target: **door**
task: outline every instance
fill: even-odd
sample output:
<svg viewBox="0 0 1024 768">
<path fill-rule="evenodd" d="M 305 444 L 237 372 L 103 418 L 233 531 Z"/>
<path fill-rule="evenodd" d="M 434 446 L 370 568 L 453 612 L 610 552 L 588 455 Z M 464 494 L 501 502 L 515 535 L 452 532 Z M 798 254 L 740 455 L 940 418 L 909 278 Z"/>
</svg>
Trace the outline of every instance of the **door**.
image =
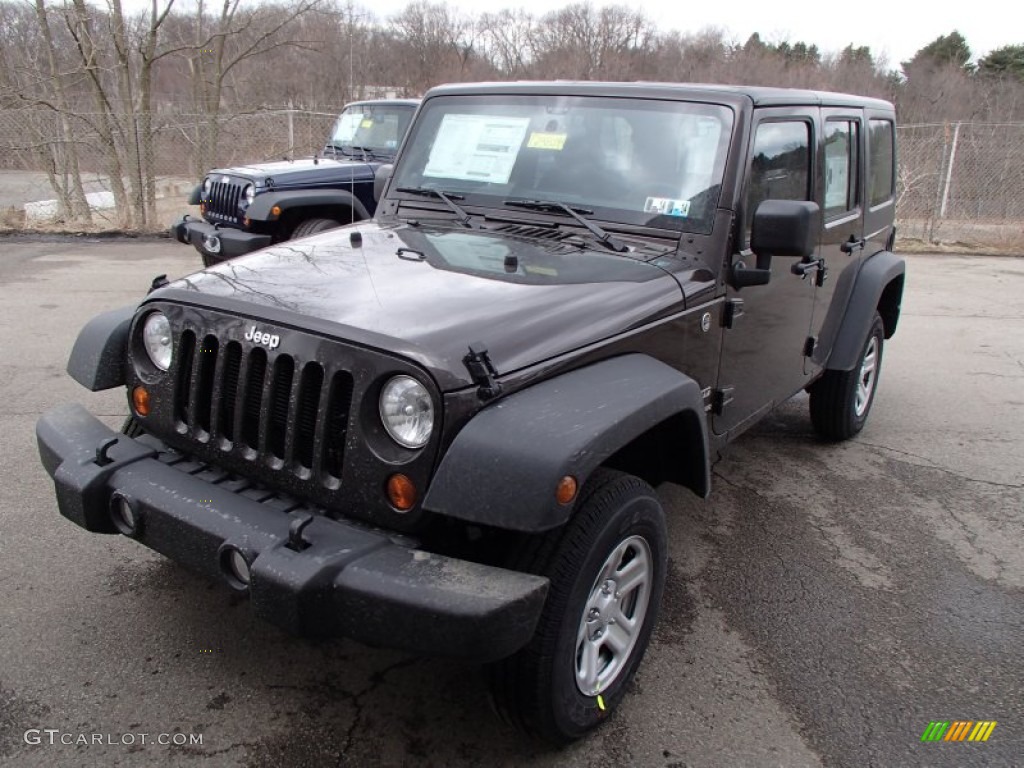
<svg viewBox="0 0 1024 768">
<path fill-rule="evenodd" d="M 865 250 L 864 227 L 864 128 L 861 110 L 852 108 L 822 108 L 821 113 L 821 129 L 818 200 L 822 216 L 822 231 L 818 254 L 818 270 L 809 272 L 807 280 L 815 283 L 817 290 L 810 335 L 814 349 L 813 355 L 805 359 L 805 373 L 812 374 L 820 369 L 830 350 L 833 333 L 844 313 Z"/>
<path fill-rule="evenodd" d="M 734 319 L 723 335 L 718 384 L 713 403 L 712 429 L 717 435 L 737 434 L 758 415 L 794 394 L 807 382 L 803 360 L 813 309 L 815 281 L 791 273 L 795 258 L 773 257 L 770 281 L 765 285 L 728 290 L 727 305 L 742 300 L 742 315 Z M 751 226 L 756 206 L 765 199 L 814 200 L 817 135 L 817 108 L 756 110 L 745 182 L 739 213 L 739 253 L 732 259 L 751 266 L 755 259 L 749 248 Z"/>
</svg>

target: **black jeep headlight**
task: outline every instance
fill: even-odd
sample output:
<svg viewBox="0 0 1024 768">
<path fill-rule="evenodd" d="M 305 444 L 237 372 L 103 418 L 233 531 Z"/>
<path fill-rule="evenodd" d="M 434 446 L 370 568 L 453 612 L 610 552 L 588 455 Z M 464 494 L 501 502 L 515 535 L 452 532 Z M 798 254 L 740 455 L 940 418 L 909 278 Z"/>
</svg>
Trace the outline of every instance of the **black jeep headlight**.
<svg viewBox="0 0 1024 768">
<path fill-rule="evenodd" d="M 203 182 L 202 186 L 202 190 L 204 197 L 208 197 L 211 191 L 212 187 L 212 180 L 208 177 L 206 177 Z"/>
<path fill-rule="evenodd" d="M 381 392 L 379 404 L 380 417 L 387 432 L 399 445 L 412 449 L 418 449 L 425 445 L 429 439 L 434 425 L 433 403 L 426 388 L 414 378 L 403 374 L 392 378 L 386 383 Z"/>
<path fill-rule="evenodd" d="M 247 204 L 251 204 L 253 202 L 255 195 L 255 186 L 252 184 L 250 184 L 245 187 L 244 192 L 244 196 Z"/>
<path fill-rule="evenodd" d="M 173 349 L 170 322 L 162 312 L 152 312 L 145 318 L 142 335 L 143 345 L 151 362 L 160 370 L 167 371 L 171 365 Z"/>
</svg>

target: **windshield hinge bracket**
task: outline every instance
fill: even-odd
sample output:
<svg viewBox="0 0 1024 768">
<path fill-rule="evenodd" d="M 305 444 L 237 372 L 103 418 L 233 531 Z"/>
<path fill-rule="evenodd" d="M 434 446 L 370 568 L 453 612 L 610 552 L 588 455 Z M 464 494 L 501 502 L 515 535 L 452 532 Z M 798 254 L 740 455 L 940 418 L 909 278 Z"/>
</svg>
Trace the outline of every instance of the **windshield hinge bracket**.
<svg viewBox="0 0 1024 768">
<path fill-rule="evenodd" d="M 483 400 L 492 399 L 501 393 L 501 384 L 497 380 L 498 375 L 489 357 L 488 352 L 482 343 L 476 342 L 469 345 L 469 353 L 462 359 L 474 383 L 478 385 L 478 395 Z"/>
</svg>

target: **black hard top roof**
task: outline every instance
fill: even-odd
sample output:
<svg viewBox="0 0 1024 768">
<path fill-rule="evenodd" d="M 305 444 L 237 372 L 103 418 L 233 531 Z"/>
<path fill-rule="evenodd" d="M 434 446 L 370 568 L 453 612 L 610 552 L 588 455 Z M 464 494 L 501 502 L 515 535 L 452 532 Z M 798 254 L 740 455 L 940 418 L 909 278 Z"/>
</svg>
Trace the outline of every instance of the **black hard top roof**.
<svg viewBox="0 0 1024 768">
<path fill-rule="evenodd" d="M 372 105 L 405 106 L 410 106 L 414 107 L 419 105 L 420 99 L 388 99 L 363 99 L 347 103 L 345 106 Z"/>
<path fill-rule="evenodd" d="M 647 82 L 558 81 L 523 81 L 449 84 L 431 89 L 424 98 L 437 95 L 504 93 L 543 94 L 662 98 L 729 103 L 747 101 L 757 106 L 797 106 L 802 105 L 870 107 L 882 110 L 893 111 L 893 105 L 885 100 L 849 94 L 811 90 L 739 85 Z"/>
</svg>

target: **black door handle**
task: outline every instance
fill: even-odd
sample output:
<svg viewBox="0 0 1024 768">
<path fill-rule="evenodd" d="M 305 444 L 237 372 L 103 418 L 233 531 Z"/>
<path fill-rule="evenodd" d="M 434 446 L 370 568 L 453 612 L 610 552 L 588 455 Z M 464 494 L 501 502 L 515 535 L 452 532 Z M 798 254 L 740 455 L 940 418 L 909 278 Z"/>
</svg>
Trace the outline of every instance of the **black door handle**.
<svg viewBox="0 0 1024 768">
<path fill-rule="evenodd" d="M 845 242 L 840 245 L 841 252 L 849 254 L 854 252 L 854 251 L 863 249 L 866 245 L 866 240 L 862 238 L 858 239 L 851 235 L 848 241 Z"/>
</svg>

